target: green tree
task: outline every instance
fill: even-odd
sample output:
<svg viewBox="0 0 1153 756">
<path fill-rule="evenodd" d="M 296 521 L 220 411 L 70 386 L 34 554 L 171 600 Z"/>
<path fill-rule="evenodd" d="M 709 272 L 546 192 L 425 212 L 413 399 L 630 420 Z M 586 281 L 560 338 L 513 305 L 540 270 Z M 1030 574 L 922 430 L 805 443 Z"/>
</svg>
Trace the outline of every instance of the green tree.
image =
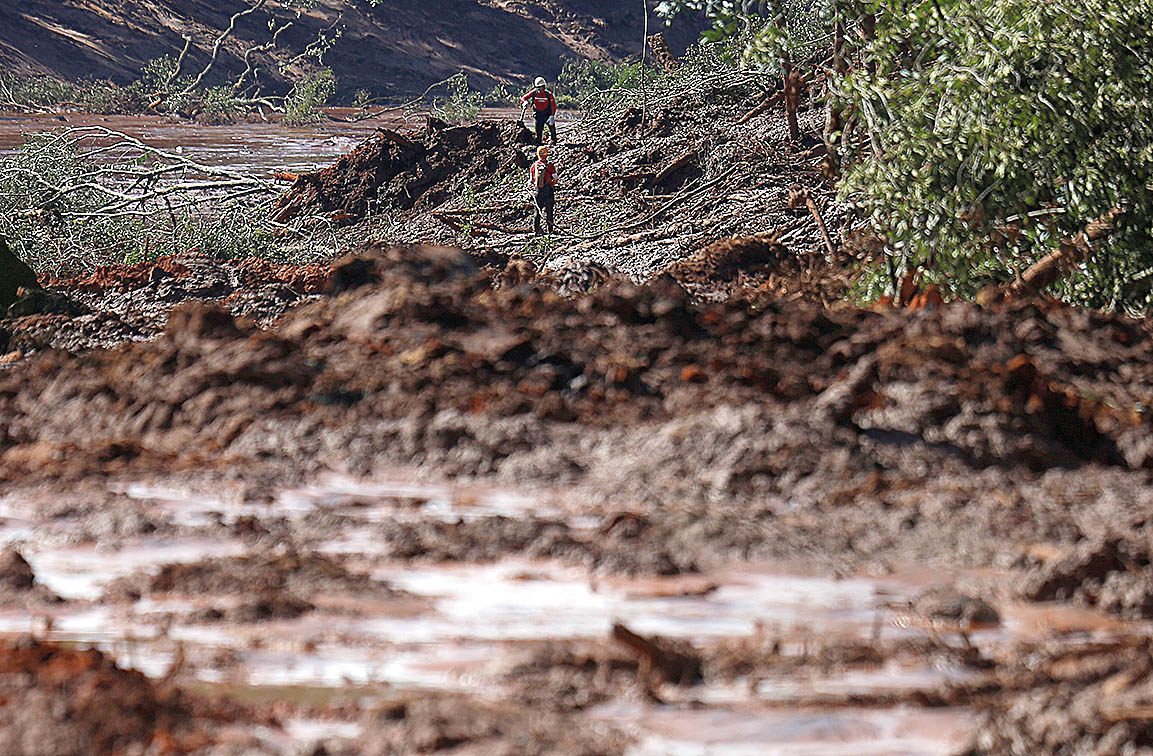
<svg viewBox="0 0 1153 756">
<path fill-rule="evenodd" d="M 926 3 L 870 2 L 877 19 L 871 66 L 856 69 L 842 85 L 855 107 L 870 141 L 843 187 L 888 239 L 898 268 L 922 267 L 966 296 L 987 280 L 1005 280 L 1115 208 L 1122 210 L 1115 233 L 1070 277 L 1056 284 L 1056 294 L 1092 306 L 1147 308 L 1153 301 L 1153 194 L 1153 66 L 1153 2 L 1118 3 L 1111 0 L 1046 1 L 1022 0 L 936 0 Z"/>
<path fill-rule="evenodd" d="M 323 114 L 320 110 L 327 102 L 335 90 L 336 82 L 332 69 L 325 68 L 317 71 L 296 82 L 292 90 L 285 100 L 285 113 L 283 121 L 288 125 L 300 125 L 317 122 L 323 119 Z"/>
<path fill-rule="evenodd" d="M 767 9 L 801 9 L 829 41 L 838 29 L 856 54 L 854 63 L 833 74 L 830 89 L 852 115 L 841 146 L 852 154 L 841 192 L 888 242 L 887 263 L 869 279 L 871 297 L 905 271 L 917 267 L 962 295 L 972 295 L 983 283 L 1008 280 L 1096 220 L 1119 211 L 1113 231 L 1071 275 L 1053 284 L 1053 292 L 1068 300 L 1094 306 L 1145 309 L 1153 305 L 1153 25 L 1153 1 L 1079 0 L 931 0 L 927 1 L 829 0 L 812 3 L 670 0 L 662 5 L 666 12 L 709 6 L 723 34 L 753 28 L 745 53 L 746 64 L 777 58 L 799 38 L 790 28 L 759 32 L 755 23 Z"/>
</svg>

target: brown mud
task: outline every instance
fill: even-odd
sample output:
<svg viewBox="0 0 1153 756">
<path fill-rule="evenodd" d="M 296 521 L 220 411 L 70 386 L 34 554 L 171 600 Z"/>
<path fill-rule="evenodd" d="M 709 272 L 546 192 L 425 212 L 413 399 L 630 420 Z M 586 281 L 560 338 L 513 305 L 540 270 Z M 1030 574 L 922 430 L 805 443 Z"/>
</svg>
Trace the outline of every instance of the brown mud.
<svg viewBox="0 0 1153 756">
<path fill-rule="evenodd" d="M 470 181 L 528 154 L 515 123 L 431 129 L 414 148 L 383 138 L 298 183 L 285 202 L 294 212 L 355 215 L 385 204 L 408 236 L 442 244 L 362 244 L 338 261 L 301 267 L 185 256 L 45 282 L 48 293 L 15 303 L 35 312 L 0 320 L 9 355 L 0 377 L 0 599 L 0 699 L 0 734 L 36 755 L 36 732 L 64 720 L 63 737 L 91 741 L 108 753 L 271 754 L 758 754 L 1150 754 L 1149 655 L 1153 554 L 1150 550 L 1152 334 L 1147 322 L 1030 299 L 865 309 L 823 302 L 845 285 L 812 216 L 789 208 L 789 197 L 808 190 L 839 244 L 844 219 L 805 145 L 785 145 L 780 117 L 765 117 L 752 144 L 776 168 L 745 172 L 725 140 L 734 113 L 707 132 L 684 109 L 658 113 L 665 136 L 631 136 L 627 122 L 603 141 L 565 142 L 575 193 L 618 192 L 596 240 L 569 231 L 532 259 L 523 255 L 521 205 L 454 192 L 458 176 Z M 136 702 L 100 731 L 89 713 Z M 674 170 L 691 131 L 700 157 Z M 81 670 L 62 682 L 57 664 Z M 802 114 L 811 136 L 819 113 Z"/>
</svg>

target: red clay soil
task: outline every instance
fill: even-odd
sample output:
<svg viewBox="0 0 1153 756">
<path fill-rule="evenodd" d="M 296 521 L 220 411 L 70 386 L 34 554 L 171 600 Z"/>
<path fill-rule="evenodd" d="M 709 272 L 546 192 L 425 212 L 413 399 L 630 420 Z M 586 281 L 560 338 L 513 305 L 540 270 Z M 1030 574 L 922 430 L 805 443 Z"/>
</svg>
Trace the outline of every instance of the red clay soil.
<svg viewBox="0 0 1153 756">
<path fill-rule="evenodd" d="M 0 367 L 47 348 L 75 352 L 154 337 L 162 330 L 169 312 L 177 305 L 191 301 L 216 302 L 237 316 L 247 318 L 263 326 L 270 326 L 293 307 L 322 293 L 329 275 L 329 267 L 323 264 L 295 265 L 276 263 L 259 257 L 224 262 L 192 253 L 129 266 L 106 266 L 74 278 L 46 278 L 47 292 L 31 291 L 11 307 L 8 318 L 0 318 Z"/>
<path fill-rule="evenodd" d="M 195 709 L 204 707 L 173 691 L 163 691 L 140 672 L 123 670 L 96 649 L 82 650 L 29 640 L 0 643 L 0 732 L 6 756 L 111 756 L 151 747 L 162 753 L 187 754 L 211 746 L 213 719 L 198 721 Z"/>
<path fill-rule="evenodd" d="M 1133 408 L 1153 391 L 1153 366 L 1142 357 L 1150 336 L 1140 322 L 1052 305 L 1014 303 L 995 311 L 958 303 L 935 311 L 878 313 L 849 309 L 827 311 L 813 305 L 768 301 L 755 308 L 741 302 L 698 306 L 669 278 L 644 287 L 618 284 L 573 302 L 531 284 L 494 291 L 467 254 L 449 250 L 379 250 L 335 265 L 332 284 L 339 294 L 294 311 L 275 332 L 258 331 L 217 309 L 185 305 L 172 313 L 163 338 L 115 352 L 43 355 L 0 376 L 0 448 L 16 459 L 29 444 L 67 444 L 98 448 L 115 439 L 164 456 L 195 448 L 231 456 L 243 452 L 235 445 L 247 428 L 311 417 L 349 430 L 371 418 L 395 418 L 450 411 L 495 418 L 521 416 L 588 427 L 658 421 L 709 407 L 756 402 L 809 407 L 861 432 L 918 428 L 966 466 L 1008 465 L 1036 469 L 1091 461 L 1130 468 L 1153 464 L 1147 442 L 1148 416 Z M 978 436 L 964 429 L 974 421 L 986 427 Z"/>
<path fill-rule="evenodd" d="M 167 256 L 146 263 L 100 266 L 90 273 L 66 278 L 47 276 L 43 282 L 46 287 L 68 291 L 97 292 L 119 291 L 124 292 L 144 288 L 151 282 L 162 279 L 170 279 L 178 282 L 193 276 L 194 270 L 181 260 L 197 257 L 194 252 L 185 255 Z M 322 264 L 306 265 L 279 264 L 264 258 L 246 258 L 228 263 L 239 279 L 242 286 L 247 287 L 278 283 L 290 286 L 304 294 L 319 294 L 328 275 L 328 267 Z"/>
</svg>

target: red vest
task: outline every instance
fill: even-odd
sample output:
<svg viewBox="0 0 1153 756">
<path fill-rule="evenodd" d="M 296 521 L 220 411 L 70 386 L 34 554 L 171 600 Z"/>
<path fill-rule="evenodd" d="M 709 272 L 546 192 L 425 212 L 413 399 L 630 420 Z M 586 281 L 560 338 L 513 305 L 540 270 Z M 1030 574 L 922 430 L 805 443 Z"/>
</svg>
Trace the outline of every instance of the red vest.
<svg viewBox="0 0 1153 756">
<path fill-rule="evenodd" d="M 555 114 L 557 107 L 555 99 L 551 91 L 545 90 L 544 92 L 534 89 L 521 98 L 521 103 L 527 103 L 531 101 L 535 112 L 548 112 L 550 115 Z"/>
</svg>

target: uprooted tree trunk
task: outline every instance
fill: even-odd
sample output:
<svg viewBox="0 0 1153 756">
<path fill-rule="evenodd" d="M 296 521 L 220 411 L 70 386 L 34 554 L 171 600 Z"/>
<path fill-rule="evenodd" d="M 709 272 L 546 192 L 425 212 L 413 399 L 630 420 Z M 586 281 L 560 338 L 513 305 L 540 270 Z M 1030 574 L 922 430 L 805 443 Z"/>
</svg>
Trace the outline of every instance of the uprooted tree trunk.
<svg viewBox="0 0 1153 756">
<path fill-rule="evenodd" d="M 648 37 L 648 46 L 654 57 L 662 68 L 669 73 L 673 72 L 678 66 L 678 62 L 671 52 L 667 42 L 662 33 L 658 32 Z"/>
<path fill-rule="evenodd" d="M 798 113 L 803 85 L 803 77 L 788 63 L 784 79 L 784 94 L 790 142 L 797 143 L 800 138 L 800 131 L 798 117 Z"/>
<path fill-rule="evenodd" d="M 786 51 L 781 60 L 784 97 L 790 142 L 797 143 L 801 135 L 797 115 L 803 83 L 803 78 L 794 68 L 790 57 Z M 782 31 L 786 30 L 787 18 L 780 0 L 773 0 L 773 5 L 775 21 Z"/>
<path fill-rule="evenodd" d="M 1088 224 L 1082 232 L 1072 239 L 1062 240 L 1057 249 L 1029 267 L 1009 289 L 1016 294 L 1038 294 L 1048 286 L 1069 275 L 1078 264 L 1088 258 L 1093 250 L 1093 245 L 1109 236 L 1115 230 L 1115 222 L 1122 213 L 1120 208 L 1112 208 L 1109 212 Z"/>
</svg>

